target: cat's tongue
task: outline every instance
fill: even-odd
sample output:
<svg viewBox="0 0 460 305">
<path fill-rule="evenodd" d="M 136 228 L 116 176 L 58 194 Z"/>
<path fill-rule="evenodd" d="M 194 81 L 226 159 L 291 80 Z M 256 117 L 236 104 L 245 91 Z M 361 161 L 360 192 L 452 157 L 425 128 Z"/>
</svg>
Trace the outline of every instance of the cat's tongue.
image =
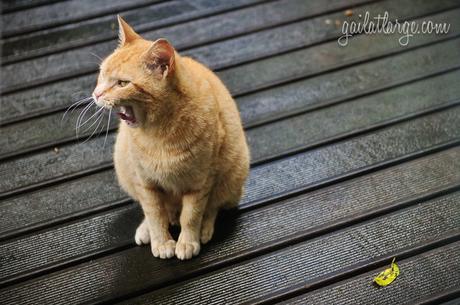
<svg viewBox="0 0 460 305">
<path fill-rule="evenodd" d="M 120 106 L 117 115 L 129 125 L 134 125 L 136 122 L 136 120 L 134 112 L 132 107 L 130 106 Z"/>
</svg>

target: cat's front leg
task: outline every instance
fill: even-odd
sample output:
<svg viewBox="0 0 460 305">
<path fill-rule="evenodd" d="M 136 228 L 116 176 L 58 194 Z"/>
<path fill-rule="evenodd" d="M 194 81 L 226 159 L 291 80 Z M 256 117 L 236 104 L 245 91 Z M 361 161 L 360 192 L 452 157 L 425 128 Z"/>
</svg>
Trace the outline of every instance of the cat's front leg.
<svg viewBox="0 0 460 305">
<path fill-rule="evenodd" d="M 150 242 L 152 254 L 156 257 L 164 259 L 173 257 L 175 253 L 175 248 L 176 244 L 169 232 L 169 220 L 166 208 L 164 207 L 168 200 L 165 194 L 150 188 L 144 187 L 140 201 L 145 217 L 145 224 L 148 229 L 148 232 L 150 236 Z M 137 230 L 145 230 L 142 223 Z"/>
<path fill-rule="evenodd" d="M 149 244 L 150 242 L 150 235 L 149 231 L 148 224 L 147 220 L 144 217 L 144 219 L 141 223 L 136 230 L 135 236 L 135 240 L 136 244 L 140 246 L 145 244 Z"/>
<path fill-rule="evenodd" d="M 201 225 L 207 202 L 209 191 L 200 191 L 198 192 L 190 193 L 183 196 L 182 201 L 182 209 L 180 217 L 180 222 L 181 230 L 176 247 L 176 257 L 182 260 L 189 259 L 199 254 L 200 250 L 200 239 Z"/>
</svg>

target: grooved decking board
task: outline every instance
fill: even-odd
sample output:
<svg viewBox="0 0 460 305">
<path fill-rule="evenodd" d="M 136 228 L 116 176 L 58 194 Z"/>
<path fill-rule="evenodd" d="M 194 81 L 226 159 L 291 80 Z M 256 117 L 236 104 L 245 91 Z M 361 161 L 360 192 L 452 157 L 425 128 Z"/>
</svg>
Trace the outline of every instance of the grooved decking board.
<svg viewBox="0 0 460 305">
<path fill-rule="evenodd" d="M 390 161 L 395 158 L 402 158 L 406 154 L 411 154 L 450 141 L 458 140 L 459 107 L 387 128 L 375 134 L 367 135 L 336 144 L 265 165 L 254 168 L 247 186 L 252 192 L 247 192 L 241 204 L 246 204 L 272 196 L 277 196 L 294 191 L 298 188 L 317 184 L 324 180 L 330 180 L 337 176 L 342 176 L 354 171 L 361 171 L 376 163 Z M 93 201 L 95 206 L 105 206 L 125 198 L 117 189 L 114 171 L 107 171 L 70 182 L 42 189 L 36 192 L 12 198 L 5 203 L 3 211 L 13 213 L 8 219 L 19 225 L 24 224 L 33 225 L 65 214 L 66 206 L 71 206 L 75 201 L 75 206 L 69 209 L 69 213 L 80 211 L 86 207 L 92 206 Z M 82 163 L 71 151 L 81 152 L 78 146 L 62 150 L 68 157 L 59 161 L 61 165 L 54 168 L 54 173 L 59 173 L 69 168 L 61 168 L 65 164 L 75 163 L 74 167 Z M 61 154 L 57 155 L 53 152 L 42 156 L 44 167 L 36 169 L 37 174 L 32 175 L 42 174 L 41 178 L 53 175 L 47 162 L 56 163 Z M 41 211 L 36 213 L 36 218 L 28 219 L 26 214 L 21 213 L 21 209 L 25 208 L 30 204 L 36 204 L 41 207 Z M 52 198 L 57 202 L 61 202 L 62 206 L 49 209 L 43 204 Z M 94 160 L 102 151 L 93 151 L 96 156 L 84 155 L 84 160 Z M 21 181 L 21 172 L 12 169 L 5 169 L 4 173 L 19 172 L 17 180 Z M 3 230 L 16 230 L 20 227 L 10 227 L 11 223 L 7 221 Z M 24 160 L 26 164 L 37 164 L 37 161 Z M 101 144 L 100 141 L 93 146 L 95 150 Z M 98 193 L 102 189 L 107 189 L 107 192 Z M 91 146 L 88 149 L 88 154 L 92 151 Z M 14 162 L 11 167 L 17 166 Z M 66 193 L 62 192 L 67 189 Z"/>
<path fill-rule="evenodd" d="M 135 205 L 130 205 L 101 215 L 68 223 L 63 226 L 7 243 L 5 242 L 0 245 L 0 256 L 2 261 L 0 265 L 0 272 L 2 279 L 7 278 L 16 274 L 27 273 L 32 270 L 52 266 L 72 259 L 80 256 L 89 255 L 98 251 L 105 250 L 113 246 L 119 246 L 131 242 L 136 225 L 138 225 L 142 219 L 142 213 L 139 207 Z"/>
<path fill-rule="evenodd" d="M 460 81 L 460 70 L 418 81 L 405 86 L 399 87 L 316 111 L 288 118 L 248 130 L 246 134 L 251 148 L 251 158 L 256 162 L 271 156 L 280 154 L 300 146 L 310 145 L 334 136 L 349 132 L 360 130 L 423 111 L 448 104 L 460 102 L 460 87 L 450 85 Z M 8 153 L 14 154 L 21 150 L 48 143 L 52 146 L 59 145 L 59 140 L 73 139 L 75 135 L 75 124 L 79 111 L 68 115 L 61 128 L 56 129 L 56 122 L 60 121 L 63 114 L 59 112 L 55 114 L 3 127 L 5 136 L 0 139 L 0 155 Z M 287 103 L 295 101 L 303 91 L 297 91 L 295 86 L 293 91 L 282 90 L 285 97 L 271 89 L 268 96 L 279 96 L 279 102 L 273 101 L 272 109 L 277 108 L 281 112 L 284 104 L 285 109 L 294 108 Z M 460 38 L 453 46 L 452 50 L 458 50 L 459 54 L 450 51 L 449 45 L 437 47 L 448 47 L 445 54 L 444 58 L 451 58 L 460 64 Z M 98 114 L 90 112 L 82 122 L 88 121 L 86 128 L 94 124 L 85 137 L 91 134 L 97 125 L 91 121 L 91 117 Z M 253 116 L 253 120 L 261 119 L 243 107 L 243 114 L 247 111 Z M 340 82 L 341 79 L 329 78 L 329 84 Z M 335 96 L 339 96 L 343 90 L 336 86 Z M 117 118 L 112 118 L 112 127 L 116 127 Z M 255 110 L 266 111 L 266 107 L 260 106 Z M 304 91 L 311 87 L 303 82 Z M 247 119 L 243 116 L 243 123 L 251 123 Z M 272 140 L 275 133 L 280 140 Z M 436 57 L 437 53 L 432 53 L 430 59 Z M 324 90 L 333 96 L 333 92 Z M 294 134 L 291 130 L 298 130 Z M 415 94 L 420 96 L 414 99 Z M 260 92 L 259 97 L 264 94 Z M 106 126 L 105 121 L 102 126 Z"/>
<path fill-rule="evenodd" d="M 45 28 L 77 21 L 83 19 L 87 19 L 106 14 L 115 14 L 118 12 L 138 6 L 153 4 L 161 0 L 134 0 L 130 1 L 116 0 L 100 0 L 96 1 L 86 0 L 69 0 L 55 3 L 44 6 L 35 7 L 29 9 L 11 13 L 3 16 L 3 34 L 7 37 L 32 31 L 40 30 Z M 183 6 L 187 6 L 185 2 L 181 1 Z"/>
<path fill-rule="evenodd" d="M 239 88 L 241 91 L 233 91 L 232 95 L 238 95 L 275 85 L 280 82 L 284 82 L 301 77 L 311 76 L 320 71 L 339 68 L 346 65 L 350 65 L 358 63 L 378 57 L 395 53 L 403 50 L 407 52 L 410 48 L 420 46 L 450 37 L 455 36 L 454 32 L 450 32 L 450 34 L 433 36 L 425 35 L 414 36 L 415 39 L 407 46 L 403 48 L 399 45 L 397 36 L 391 35 L 362 35 L 353 37 L 346 48 L 339 48 L 336 40 L 331 42 L 265 59 L 239 66 L 232 69 L 224 70 L 219 74 L 227 86 Z M 459 18 L 460 10 L 453 10 L 446 13 L 430 16 L 430 20 L 433 19 L 442 22 L 452 23 L 452 27 L 456 27 L 460 26 L 460 20 L 457 26 L 455 19 Z"/>
<path fill-rule="evenodd" d="M 37 226 L 58 221 L 71 215 L 77 215 L 87 211 L 91 212 L 127 198 L 119 188 L 113 171 L 105 171 L 62 184 L 42 189 L 26 195 L 4 200 L 0 206 L 0 214 L 4 216 L 0 226 L 0 236 L 4 236 Z M 408 196 L 412 195 L 411 190 L 415 192 L 421 191 L 415 185 L 421 185 L 423 191 L 445 186 L 456 181 L 460 164 L 453 162 L 460 158 L 459 149 L 453 149 L 438 154 L 392 168 L 358 179 L 355 183 L 359 185 L 361 190 L 367 189 L 364 185 L 375 186 L 377 181 L 385 181 L 392 178 L 394 183 L 389 186 L 391 192 L 384 195 L 388 200 L 393 195 L 399 194 L 396 190 L 400 185 Z M 340 191 L 346 188 L 354 189 L 347 184 L 337 187 Z M 410 176 L 411 172 L 420 174 Z M 48 202 L 60 202 L 55 205 Z M 27 213 L 33 209 L 34 213 Z M 102 188 L 105 192 L 99 192 Z"/>
<path fill-rule="evenodd" d="M 7 1 L 2 2 L 2 10 L 4 14 L 9 13 L 15 11 L 22 10 L 43 5 L 51 4 L 55 2 L 69 1 L 67 0 L 11 0 Z"/>
<path fill-rule="evenodd" d="M 2 80 L 0 156 L 0 304 L 107 303 L 171 303 L 212 304 L 254 302 L 297 301 L 303 297 L 313 297 L 309 303 L 355 303 L 444 302 L 460 296 L 459 263 L 460 204 L 460 90 L 457 85 L 460 80 L 460 3 L 455 0 L 314 0 L 182 0 L 78 1 L 79 9 L 71 10 L 76 1 L 26 0 L 15 1 L 17 12 L 2 16 L 19 16 L 1 29 L 23 34 L 2 39 Z M 191 55 L 217 71 L 236 99 L 245 125 L 252 156 L 250 175 L 238 211 L 219 217 L 215 238 L 191 261 L 154 259 L 149 247 L 136 247 L 132 239 L 142 216 L 141 208 L 120 190 L 112 166 L 114 132 L 110 132 L 104 148 L 104 134 L 84 144 L 74 138 L 72 120 L 59 127 L 60 116 L 75 97 L 89 95 L 94 85 L 98 60 L 89 53 L 104 57 L 116 47 L 116 12 L 120 12 L 140 33 L 153 40 L 161 36 L 169 38 L 182 54 Z M 344 20 L 355 20 L 367 10 L 372 16 L 387 10 L 391 18 L 451 24 L 448 35 L 414 35 L 406 48 L 397 43 L 402 34 L 356 35 L 345 48 L 336 44 Z M 403 273 L 391 286 L 381 289 L 373 288 L 365 278 L 385 268 L 396 255 Z M 31 26 L 15 30 L 26 20 Z M 37 21 L 40 9 L 47 18 Z M 19 11 L 23 4 L 37 7 Z M 345 9 L 352 9 L 352 17 L 345 16 Z"/>
<path fill-rule="evenodd" d="M 334 285 L 326 287 L 320 290 L 312 292 L 291 300 L 286 300 L 279 303 L 292 305 L 309 304 L 373 304 L 377 305 L 398 304 L 413 304 L 424 300 L 444 291 L 446 292 L 451 289 L 460 288 L 460 278 L 457 273 L 460 269 L 460 242 L 456 242 L 398 262 L 401 272 L 401 274 L 393 284 L 384 289 L 376 287 L 372 282 L 373 278 L 386 267 L 380 268 L 353 278 L 342 281 Z"/>
<path fill-rule="evenodd" d="M 158 30 L 144 34 L 145 38 L 154 40 L 160 37 L 165 37 L 169 39 L 175 47 L 180 49 L 207 42 L 217 39 L 220 39 L 240 33 L 244 33 L 246 29 L 251 31 L 254 16 L 251 10 L 249 16 L 242 16 L 246 18 L 240 19 L 238 15 L 232 14 L 226 14 L 223 18 L 209 17 L 213 19 L 205 23 L 201 20 L 196 20 L 168 28 Z M 80 71 L 96 71 L 98 67 L 98 61 L 93 58 L 88 58 L 91 52 L 103 57 L 109 54 L 116 46 L 118 40 L 114 37 L 111 41 L 50 55 L 44 58 L 33 59 L 9 65 L 4 68 L 6 76 L 9 71 L 21 72 L 26 66 L 34 66 L 36 71 L 41 66 L 46 65 L 48 60 L 52 60 L 56 64 L 52 67 L 48 67 L 46 75 L 37 74 L 35 77 L 26 73 L 23 74 L 22 81 L 28 82 L 38 78 L 43 78 L 52 77 L 64 73 L 69 74 L 76 74 Z M 316 39 L 319 34 L 326 35 L 335 30 L 335 26 L 327 26 L 323 23 L 320 30 L 315 31 L 311 34 L 305 32 L 304 36 L 311 39 Z M 306 5 L 306 8 L 300 12 L 304 16 L 310 16 L 308 9 L 312 5 Z M 275 31 L 283 30 L 285 27 L 263 31 L 269 34 Z M 229 24 L 242 22 L 235 30 Z M 286 30 L 291 30 L 300 26 L 298 22 Z M 322 11 L 327 11 L 327 6 L 321 6 Z M 358 3 L 368 0 L 353 0 Z M 341 20 L 347 17 L 340 13 Z M 258 8 L 259 14 L 263 12 L 262 8 Z M 313 21 L 306 20 L 302 25 L 306 22 L 312 23 Z M 324 33 L 324 28 L 330 29 Z M 344 1 L 342 0 L 342 6 L 344 6 Z M 76 58 L 81 59 L 76 62 Z M 212 30 L 208 27 L 212 26 Z"/>
<path fill-rule="evenodd" d="M 457 141 L 460 134 L 460 106 L 415 120 L 396 125 L 378 132 L 314 151 L 301 154 L 258 168 L 261 172 L 265 172 L 258 181 L 248 181 L 251 183 L 263 185 L 267 175 L 272 170 L 276 171 L 289 168 L 293 171 L 291 178 L 287 180 L 281 175 L 274 177 L 271 183 L 273 190 L 283 191 L 286 186 L 302 185 L 306 182 L 302 173 L 308 170 L 305 166 L 314 166 L 317 176 L 321 176 L 320 166 L 324 165 L 325 175 L 329 172 L 355 170 L 373 163 L 399 157 L 448 142 Z M 86 144 L 74 144 L 61 147 L 58 153 L 53 150 L 47 151 L 24 157 L 18 160 L 9 160 L 0 164 L 0 194 L 18 191 L 23 187 L 27 187 L 37 183 L 70 175 L 102 165 L 108 164 L 111 160 L 114 137 L 109 136 L 104 149 L 104 137 L 89 140 Z M 313 162 L 315 157 L 325 161 L 317 168 Z M 361 141 L 368 142 L 363 149 L 357 149 L 356 145 L 362 145 Z M 353 164 L 346 161 L 357 157 L 362 157 Z M 270 188 L 264 187 L 259 191 L 271 193 Z M 375 143 L 376 139 L 380 140 L 384 143 Z M 333 164 L 333 160 L 337 160 L 338 164 Z M 346 167 L 340 168 L 341 162 Z M 272 139 L 277 139 L 275 134 Z M 385 141 L 389 141 L 384 145 Z"/>
<path fill-rule="evenodd" d="M 221 304 L 226 302 L 241 303 L 283 290 L 291 286 L 310 283 L 319 277 L 359 264 L 362 265 L 393 254 L 402 250 L 439 239 L 444 235 L 459 233 L 458 220 L 460 213 L 460 206 L 456 203 L 460 198 L 460 192 L 456 194 L 427 202 L 336 232 L 277 251 L 225 269 L 197 277 L 192 280 L 155 291 L 125 302 L 127 304 L 146 304 L 154 302 L 161 304 L 194 304 L 201 302 L 208 304 Z"/>
<path fill-rule="evenodd" d="M 204 9 L 189 11 L 182 14 L 169 17 L 160 10 L 150 11 L 144 9 L 127 12 L 122 14 L 126 20 L 146 37 L 153 39 L 163 36 L 173 37 L 175 42 L 184 47 L 203 43 L 210 39 L 221 38 L 242 33 L 246 31 L 252 31 L 309 16 L 340 8 L 360 2 L 350 2 L 342 0 L 313 1 L 291 0 L 283 0 L 266 3 L 260 0 L 226 1 L 211 1 Z M 92 52 L 103 54 L 114 47 L 117 33 L 110 26 L 116 21 L 112 15 L 104 18 L 82 22 L 78 24 L 31 34 L 24 37 L 14 38 L 5 41 L 3 56 L 5 61 L 24 59 L 30 56 L 44 55 L 48 53 L 53 52 L 99 40 L 114 40 L 109 43 L 94 45 Z M 172 26 L 158 30 L 145 32 L 145 29 L 161 27 L 168 24 L 187 21 L 187 19 L 214 14 L 230 9 L 234 10 L 244 5 L 257 5 L 255 6 L 204 18 L 181 25 Z M 210 23 L 218 36 L 207 31 Z M 181 29 L 193 25 L 193 31 L 179 31 Z M 198 32 L 203 35 L 190 35 L 192 32 Z M 160 19 L 154 18 L 161 15 Z"/>
<path fill-rule="evenodd" d="M 282 55 L 257 61 L 252 63 L 218 72 L 218 74 L 228 86 L 233 95 L 251 92 L 259 88 L 266 88 L 274 84 L 298 77 L 310 76 L 353 63 L 358 63 L 366 59 L 370 59 L 402 50 L 400 47 L 389 44 L 377 34 L 376 36 L 359 36 L 352 40 L 347 48 L 348 51 L 344 53 L 343 49 L 338 48 L 335 41 Z M 58 107 L 62 108 L 69 104 L 72 99 L 76 99 L 75 93 L 80 93 L 80 97 L 89 95 L 95 84 L 95 76 L 84 76 L 81 77 L 5 96 L 1 101 L 7 112 L 4 116 L 4 120 L 8 120 L 10 115 L 17 116 L 27 115 L 39 111 L 49 111 Z M 418 35 L 404 50 L 409 50 L 414 47 L 438 40 L 446 36 L 440 35 L 428 39 L 426 35 Z M 458 24 L 460 28 L 460 18 L 453 18 L 460 10 L 450 12 L 450 15 L 446 14 L 448 21 L 452 23 L 452 28 Z M 432 57 L 427 54 L 422 56 L 426 58 L 425 60 L 428 67 L 441 60 L 425 57 Z M 416 50 L 414 55 L 424 52 Z M 417 40 L 417 37 L 423 37 L 422 41 Z M 458 44 L 458 40 L 452 44 Z M 303 64 L 296 64 L 296 61 Z M 356 77 L 360 78 L 359 73 Z"/>
<path fill-rule="evenodd" d="M 0 215 L 2 215 L 2 222 L 0 222 L 0 236 L 4 235 L 8 235 L 8 232 L 15 232 L 35 226 L 65 218 L 69 215 L 77 215 L 86 211 L 93 211 L 112 204 L 123 199 L 126 199 L 126 195 L 120 189 L 116 180 L 116 176 L 113 170 L 108 170 L 47 188 L 43 188 L 25 196 L 14 197 L 3 201 L 0 205 Z M 29 212 L 34 210 L 34 214 Z"/>
<path fill-rule="evenodd" d="M 460 163 L 454 161 L 460 157 L 460 148 L 456 147 L 436 154 L 365 176 L 290 199 L 254 211 L 243 213 L 229 237 L 210 246 L 200 258 L 200 262 L 196 267 L 205 265 L 252 249 L 256 249 L 264 244 L 275 242 L 279 239 L 324 227 L 334 225 L 338 221 L 376 210 L 386 209 L 404 205 L 428 194 L 449 188 L 453 185 L 460 186 Z M 0 283 L 50 267 L 64 261 L 73 260 L 81 256 L 131 244 L 135 229 L 140 220 L 140 210 L 136 204 L 113 210 L 18 239 L 0 244 L 0 256 L 5 258 L 0 268 Z M 9 219 L 5 225 L 17 224 L 15 214 L 31 209 L 16 202 L 16 209 L 7 201 L 0 211 L 7 211 L 5 219 Z M 58 245 L 66 251 L 54 251 Z M 186 270 L 168 270 L 172 274 Z M 27 197 L 35 203 L 35 195 Z M 280 215 L 284 222 L 281 227 L 279 223 Z M 88 227 L 91 227 L 91 233 L 87 234 Z M 158 283 L 166 279 L 158 278 Z M 181 268 L 180 264 L 174 268 Z M 188 271 L 194 270 L 188 267 Z"/>
<path fill-rule="evenodd" d="M 313 109 L 317 107 L 349 99 L 416 79 L 455 67 L 459 67 L 460 61 L 460 40 L 455 39 L 420 48 L 412 51 L 394 55 L 366 63 L 354 65 L 350 67 L 289 83 L 242 96 L 236 99 L 238 104 L 242 119 L 248 125 L 264 122 L 283 117 L 283 115 L 295 113 Z M 397 74 L 393 72 L 399 70 Z"/>
<path fill-rule="evenodd" d="M 259 148 L 252 151 L 251 158 L 256 161 L 274 157 L 283 153 L 324 141 L 347 133 L 372 127 L 391 121 L 397 120 L 404 117 L 424 110 L 438 107 L 442 104 L 460 103 L 460 87 L 456 90 L 452 90 L 452 83 L 460 83 L 460 71 L 417 82 L 410 85 L 400 87 L 350 101 L 319 110 L 288 118 L 248 130 L 246 134 L 250 146 Z M 276 134 L 276 139 L 272 136 Z"/>
<path fill-rule="evenodd" d="M 326 19 L 333 17 L 342 20 L 347 18 L 342 12 L 329 17 L 324 16 L 246 35 L 201 47 L 182 53 L 196 58 L 205 64 L 211 66 L 215 69 L 255 59 L 261 56 L 266 56 L 316 43 L 326 39 L 340 36 L 334 24 L 326 25 Z M 97 63 L 88 62 L 89 51 L 87 46 L 74 51 L 70 51 L 41 58 L 33 59 L 6 66 L 3 70 L 4 80 L 0 88 L 4 91 L 22 89 L 26 88 L 32 84 L 37 84 L 59 79 L 63 77 L 74 76 L 81 70 L 86 71 L 94 71 L 97 67 Z M 434 7 L 438 9 L 445 9 L 458 6 L 458 1 L 452 0 L 444 0 L 435 2 L 424 0 L 414 6 L 413 0 L 406 0 L 407 4 L 403 7 L 401 1 L 392 0 L 384 3 L 388 3 L 388 7 L 384 5 L 380 6 L 379 11 L 387 11 L 395 17 L 402 18 L 406 15 L 414 17 L 432 12 Z M 437 35 L 419 35 L 414 38 L 413 43 L 417 40 L 425 40 Z M 375 35 L 375 37 L 388 41 L 386 35 Z M 371 7 L 364 6 L 356 10 L 364 12 Z M 393 47 L 400 47 L 396 38 Z M 436 16 L 432 16 L 433 21 L 438 21 Z M 174 37 L 167 36 L 174 43 Z M 267 45 L 265 41 L 273 42 Z M 188 33 L 192 30 L 188 28 Z M 53 65 L 48 64 L 53 61 Z"/>
<path fill-rule="evenodd" d="M 460 304 L 460 297 L 455 297 L 457 298 L 448 301 L 442 302 L 443 303 L 439 305 L 456 305 Z M 460 290 L 458 287 L 456 287 L 457 293 L 456 295 L 459 295 L 458 291 Z M 425 304 L 427 303 L 423 303 L 423 301 L 418 304 Z M 458 280 L 458 277 L 457 278 Z"/>
<path fill-rule="evenodd" d="M 185 282 L 150 293 L 127 303 L 146 302 L 166 303 L 205 302 L 209 304 L 223 304 L 226 300 L 238 303 L 262 296 L 269 292 L 274 292 L 292 285 L 313 281 L 319 277 L 358 264 L 366 264 L 400 251 L 455 234 L 458 224 L 454 218 L 460 216 L 460 210 L 456 204 L 460 197 L 460 193 L 456 193 L 439 198 L 335 232 L 282 249 L 224 269 L 201 276 Z M 162 261 L 151 259 L 147 247 L 128 250 L 39 278 L 0 290 L 1 299 L 6 302 L 26 304 L 37 302 L 52 304 L 65 300 L 69 302 L 86 302 L 95 299 L 107 299 L 143 288 L 141 278 L 145 277 L 150 281 L 155 281 L 154 270 L 161 271 L 154 267 L 160 263 L 169 270 L 175 265 L 180 264 L 182 268 L 194 262 L 180 262 L 176 260 Z M 172 273 L 162 271 L 161 275 L 177 277 L 180 273 Z M 277 218 L 277 226 L 281 225 L 283 218 Z M 267 232 L 276 234 L 276 229 Z M 33 291 L 33 300 L 28 296 Z M 40 289 L 45 285 L 48 289 Z"/>
</svg>

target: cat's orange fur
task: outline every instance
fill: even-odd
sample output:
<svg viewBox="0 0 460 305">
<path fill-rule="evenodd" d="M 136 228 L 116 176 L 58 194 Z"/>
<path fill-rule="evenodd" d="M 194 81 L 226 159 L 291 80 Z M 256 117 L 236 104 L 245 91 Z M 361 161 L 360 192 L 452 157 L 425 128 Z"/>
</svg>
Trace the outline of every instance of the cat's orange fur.
<svg viewBox="0 0 460 305">
<path fill-rule="evenodd" d="M 126 22 L 119 17 L 120 33 L 120 45 L 101 65 L 101 69 L 94 95 L 98 105 L 113 109 L 122 106 L 131 106 L 136 119 L 135 126 L 128 126 L 127 122 L 121 121 L 115 146 L 114 161 L 119 183 L 126 192 L 141 204 L 145 218 L 136 231 L 135 239 L 137 244 L 150 243 L 154 257 L 169 258 L 175 255 L 180 259 L 189 259 L 200 252 L 200 243 L 207 243 L 213 235 L 216 216 L 220 208 L 235 207 L 240 200 L 249 169 L 249 153 L 239 114 L 235 103 L 225 86 L 214 73 L 193 59 L 180 56 L 165 39 L 160 39 L 154 42 L 142 39 Z M 181 231 L 176 244 L 169 232 L 169 224 L 180 223 Z"/>
</svg>

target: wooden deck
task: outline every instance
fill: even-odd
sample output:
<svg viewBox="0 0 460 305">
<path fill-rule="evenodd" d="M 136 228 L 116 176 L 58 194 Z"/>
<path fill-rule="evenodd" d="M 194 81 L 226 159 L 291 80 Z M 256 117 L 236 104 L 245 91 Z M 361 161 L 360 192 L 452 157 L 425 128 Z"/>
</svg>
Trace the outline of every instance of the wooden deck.
<svg viewBox="0 0 460 305">
<path fill-rule="evenodd" d="M 460 2 L 456 0 L 312 0 L 234 0 L 16 0 L 3 2 L 0 128 L 0 304 L 76 304 L 84 303 L 167 304 L 408 304 L 460 304 Z M 146 38 L 167 37 L 182 53 L 194 57 L 214 69 L 236 98 L 246 130 L 252 156 L 252 168 L 245 195 L 237 211 L 220 215 L 215 239 L 193 261 L 155 259 L 148 248 L 134 245 L 134 230 L 142 218 L 140 207 L 119 190 L 112 166 L 112 151 L 117 121 L 112 118 L 105 146 L 105 131 L 85 142 L 91 131 L 83 131 L 78 139 L 75 135 L 75 120 L 83 105 L 61 122 L 64 111 L 75 99 L 91 94 L 100 59 L 110 53 L 116 44 L 118 12 Z M 399 35 L 355 35 L 346 47 L 338 47 L 342 21 L 355 19 L 367 10 L 376 15 L 387 10 L 391 19 L 444 22 L 452 24 L 448 35 L 414 35 L 406 48 L 398 44 Z M 371 283 L 374 276 L 388 265 L 395 256 L 402 273 L 389 287 L 378 288 Z M 349 8 L 354 16 L 345 16 Z"/>
</svg>

